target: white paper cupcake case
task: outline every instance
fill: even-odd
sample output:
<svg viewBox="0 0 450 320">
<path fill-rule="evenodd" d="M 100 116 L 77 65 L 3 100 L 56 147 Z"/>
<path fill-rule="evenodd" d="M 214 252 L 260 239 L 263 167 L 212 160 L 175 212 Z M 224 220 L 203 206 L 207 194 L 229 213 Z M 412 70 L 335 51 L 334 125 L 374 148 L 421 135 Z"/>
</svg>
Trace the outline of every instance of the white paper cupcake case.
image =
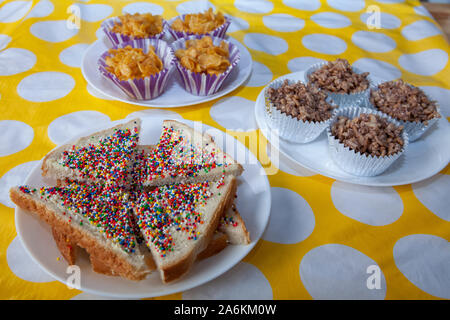
<svg viewBox="0 0 450 320">
<path fill-rule="evenodd" d="M 115 24 L 120 21 L 119 17 L 113 17 L 103 21 L 101 24 L 101 28 L 112 44 L 113 46 L 116 45 L 127 42 L 137 39 L 161 39 L 164 37 L 165 31 L 167 27 L 167 23 L 164 19 L 163 21 L 163 30 L 159 33 L 153 36 L 145 38 L 137 38 L 129 37 L 129 36 L 118 33 L 113 32 L 111 31 Z"/>
<path fill-rule="evenodd" d="M 98 62 L 98 67 L 101 74 L 119 88 L 132 99 L 141 100 L 149 100 L 157 97 L 162 94 L 172 73 L 175 68 L 174 65 L 175 57 L 171 48 L 165 41 L 156 39 L 135 39 L 133 41 L 122 43 L 113 47 L 112 49 L 123 48 L 129 45 L 135 48 L 141 48 L 147 53 L 149 46 L 154 46 L 156 55 L 162 60 L 163 66 L 163 70 L 155 75 L 143 78 L 126 80 L 120 80 L 113 74 L 108 71 L 105 59 L 109 55 L 108 51 L 102 54 Z"/>
<path fill-rule="evenodd" d="M 353 175 L 360 176 L 376 176 L 381 174 L 385 171 L 406 151 L 409 141 L 407 133 L 403 131 L 402 137 L 404 141 L 403 149 L 399 152 L 391 156 L 379 157 L 358 153 L 346 146 L 331 134 L 331 128 L 339 116 L 344 116 L 352 119 L 364 113 L 374 114 L 384 118 L 398 126 L 401 124 L 385 114 L 375 110 L 367 108 L 351 107 L 347 108 L 338 109 L 335 113 L 326 131 L 328 138 L 329 154 L 333 161 L 344 171 Z"/>
<path fill-rule="evenodd" d="M 228 42 L 229 50 L 229 56 L 230 66 L 222 73 L 217 76 L 203 73 L 192 72 L 181 65 L 177 59 L 175 59 L 175 64 L 183 84 L 184 89 L 188 92 L 195 95 L 202 96 L 211 95 L 218 92 L 221 89 L 222 85 L 231 73 L 234 68 L 240 61 L 240 53 L 236 45 L 219 37 L 211 37 L 214 45 L 219 46 L 222 41 Z M 174 53 L 179 49 L 185 49 L 186 45 L 185 44 L 187 40 L 198 39 L 202 38 L 204 36 L 189 36 L 186 38 L 182 38 L 175 41 L 171 45 Z"/>
<path fill-rule="evenodd" d="M 278 110 L 269 100 L 266 93 L 268 88 L 278 88 L 284 83 L 284 79 L 279 80 L 275 80 L 267 86 L 264 93 L 265 97 L 266 112 L 265 113 L 268 124 L 272 130 L 276 130 L 280 138 L 296 143 L 307 143 L 316 139 L 328 126 L 331 120 L 332 116 L 327 121 L 317 122 L 305 121 L 299 120 Z M 287 80 L 291 83 L 297 83 L 298 81 Z"/>
<path fill-rule="evenodd" d="M 417 122 L 407 121 L 396 119 L 394 119 L 404 126 L 404 129 L 407 133 L 409 138 L 409 142 L 413 142 L 417 140 L 430 128 L 440 119 L 438 118 L 434 118 L 427 121 L 427 125 L 422 122 Z M 369 93 L 366 105 L 368 108 L 379 111 L 370 101 L 370 91 Z M 372 90 L 378 90 L 378 85 L 383 82 L 379 82 L 373 85 Z M 432 100 L 437 101 L 432 98 L 424 92 L 428 99 L 432 101 Z M 440 115 L 440 108 L 437 104 L 437 111 Z M 412 87 L 414 86 L 409 85 Z"/>
<path fill-rule="evenodd" d="M 330 92 L 325 90 L 331 99 L 340 107 L 364 107 L 367 103 L 370 90 L 371 85 L 372 87 L 373 81 L 369 74 L 367 78 L 369 82 L 369 88 L 363 91 L 356 93 L 351 94 L 337 93 Z M 304 82 L 307 83 L 309 82 L 309 75 L 324 66 L 328 64 L 328 62 L 322 62 L 313 65 L 306 70 L 304 74 Z M 357 68 L 353 67 L 352 68 L 354 72 L 360 74 L 365 72 Z"/>
</svg>

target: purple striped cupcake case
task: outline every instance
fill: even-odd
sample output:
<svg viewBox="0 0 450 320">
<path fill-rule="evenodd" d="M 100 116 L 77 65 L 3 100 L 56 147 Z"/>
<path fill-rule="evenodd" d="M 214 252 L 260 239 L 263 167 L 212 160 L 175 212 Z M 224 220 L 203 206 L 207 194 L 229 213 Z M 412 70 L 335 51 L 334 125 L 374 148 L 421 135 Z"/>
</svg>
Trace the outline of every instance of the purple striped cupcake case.
<svg viewBox="0 0 450 320">
<path fill-rule="evenodd" d="M 172 49 L 165 41 L 156 39 L 135 39 L 135 40 L 117 45 L 112 48 L 113 49 L 123 48 L 129 45 L 134 48 L 141 48 L 146 54 L 148 51 L 150 46 L 154 46 L 156 55 L 160 58 L 163 64 L 163 70 L 156 74 L 148 77 L 125 80 L 120 80 L 113 74 L 107 70 L 107 66 L 105 60 L 109 53 L 108 51 L 102 54 L 98 61 L 98 67 L 101 74 L 124 92 L 129 97 L 132 99 L 141 100 L 148 100 L 153 99 L 161 95 L 164 91 L 174 69 L 175 57 Z"/>
<path fill-rule="evenodd" d="M 221 74 L 217 76 L 204 73 L 199 73 L 191 71 L 182 66 L 176 57 L 175 59 L 175 65 L 186 91 L 194 95 L 203 96 L 211 95 L 217 93 L 221 88 L 224 82 L 229 76 L 240 60 L 240 53 L 237 46 L 221 38 L 211 36 L 214 46 L 220 46 L 221 41 L 225 41 L 229 47 L 229 56 L 230 66 Z M 179 39 L 172 43 L 172 48 L 175 53 L 179 49 L 186 49 L 186 41 L 189 40 L 202 38 L 202 36 L 189 36 L 186 38 Z"/>
<path fill-rule="evenodd" d="M 101 27 L 103 31 L 113 45 L 118 45 L 122 43 L 129 42 L 135 39 L 161 39 L 164 37 L 165 31 L 167 27 L 167 21 L 163 20 L 163 27 L 161 32 L 151 37 L 143 38 L 136 38 L 121 34 L 117 33 L 111 31 L 115 24 L 120 22 L 119 17 L 113 17 L 105 20 L 101 23 Z"/>
<path fill-rule="evenodd" d="M 226 16 L 224 16 L 225 20 L 225 21 L 222 25 L 211 31 L 205 34 L 199 35 L 195 34 L 191 32 L 185 32 L 177 31 L 171 28 L 172 23 L 176 20 L 180 19 L 184 21 L 186 14 L 183 14 L 183 15 L 175 17 L 169 20 L 166 24 L 166 26 L 167 30 L 170 34 L 175 40 L 183 38 L 186 38 L 193 35 L 200 36 L 209 35 L 213 37 L 224 38 L 225 38 L 226 34 L 227 31 L 231 23 L 231 20 Z"/>
</svg>

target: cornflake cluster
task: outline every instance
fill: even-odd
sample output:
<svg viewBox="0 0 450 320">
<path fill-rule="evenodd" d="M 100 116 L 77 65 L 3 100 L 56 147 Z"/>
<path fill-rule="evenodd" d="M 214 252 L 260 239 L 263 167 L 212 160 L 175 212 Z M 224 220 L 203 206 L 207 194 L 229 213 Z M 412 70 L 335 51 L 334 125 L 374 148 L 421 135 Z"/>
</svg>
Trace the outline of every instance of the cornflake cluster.
<svg viewBox="0 0 450 320">
<path fill-rule="evenodd" d="M 286 79 L 279 88 L 275 88 L 269 87 L 267 90 L 267 97 L 275 107 L 283 113 L 299 120 L 317 122 L 328 120 L 331 117 L 334 106 L 327 102 L 327 94 L 316 87 L 309 85 L 305 85 L 301 82 L 291 83 Z"/>
<path fill-rule="evenodd" d="M 181 19 L 177 19 L 172 23 L 171 28 L 175 30 L 175 31 L 192 33 L 197 34 L 204 34 L 214 30 L 225 23 L 225 18 L 221 12 L 214 14 L 212 8 L 209 8 L 205 13 L 188 14 L 184 17 L 184 21 Z"/>
<path fill-rule="evenodd" d="M 395 81 L 391 81 L 380 84 L 376 90 L 371 90 L 370 98 L 370 102 L 380 111 L 387 114 L 396 119 L 406 121 L 427 123 L 428 120 L 440 117 L 436 102 L 429 99 L 421 89 L 410 85 L 400 80 Z"/>
<path fill-rule="evenodd" d="M 366 72 L 359 74 L 354 72 L 348 61 L 344 59 L 336 59 L 335 61 L 331 61 L 319 69 L 313 72 L 309 76 L 309 82 L 323 90 L 335 93 L 340 93 L 351 94 L 363 91 L 369 88 L 369 81 L 367 80 L 368 72 Z"/>
<path fill-rule="evenodd" d="M 174 53 L 179 60 L 181 65 L 192 72 L 218 75 L 227 70 L 230 65 L 228 44 L 224 41 L 221 42 L 219 46 L 214 46 L 211 36 L 206 36 L 200 39 L 186 40 L 186 49 L 179 49 Z"/>
<path fill-rule="evenodd" d="M 132 37 L 139 38 L 144 38 L 154 36 L 162 32 L 163 30 L 163 18 L 159 15 L 153 15 L 149 13 L 142 14 L 136 13 L 134 15 L 126 14 L 118 17 L 120 22 L 116 23 L 111 30 L 113 32 L 118 33 Z"/>
<path fill-rule="evenodd" d="M 331 132 L 341 143 L 358 153 L 380 157 L 389 156 L 395 154 L 403 149 L 404 142 L 402 137 L 403 127 L 396 125 L 377 115 L 371 114 L 363 114 L 353 119 L 342 116 L 338 117 L 338 120 L 332 125 Z"/>
<path fill-rule="evenodd" d="M 156 54 L 153 46 L 150 46 L 148 52 L 146 53 L 140 48 L 133 48 L 129 45 L 124 48 L 113 49 L 109 49 L 109 55 L 104 59 L 107 66 L 107 70 L 116 76 L 120 80 L 125 80 L 147 77 L 159 73 L 163 68 L 163 64 L 160 58 Z"/>
</svg>

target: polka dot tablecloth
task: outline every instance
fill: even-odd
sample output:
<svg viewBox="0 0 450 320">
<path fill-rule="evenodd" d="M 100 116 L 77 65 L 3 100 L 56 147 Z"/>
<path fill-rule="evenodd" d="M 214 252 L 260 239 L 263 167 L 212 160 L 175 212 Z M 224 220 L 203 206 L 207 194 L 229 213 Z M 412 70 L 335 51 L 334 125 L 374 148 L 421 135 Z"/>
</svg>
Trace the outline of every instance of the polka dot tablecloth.
<svg viewBox="0 0 450 320">
<path fill-rule="evenodd" d="M 440 28 L 419 1 L 395 0 L 276 0 L 164 1 L 140 2 L 95 0 L 74 2 L 62 0 L 0 1 L 0 234 L 0 299 L 76 299 L 103 298 L 65 286 L 45 273 L 26 253 L 16 232 L 14 221 L 14 205 L 8 197 L 9 188 L 22 182 L 38 162 L 55 146 L 88 128 L 132 116 L 164 115 L 202 122 L 228 132 L 247 145 L 267 168 L 271 167 L 266 140 L 259 135 L 257 145 L 249 145 L 247 136 L 259 133 L 253 110 L 257 95 L 270 81 L 284 74 L 304 69 L 315 62 L 343 57 L 359 68 L 385 79 L 399 78 L 418 86 L 438 100 L 444 118 L 450 117 L 450 90 L 448 46 Z M 271 215 L 267 229 L 251 253 L 233 268 L 215 280 L 193 289 L 156 299 L 450 299 L 450 166 L 428 180 L 410 185 L 391 187 L 363 187 L 336 181 L 307 170 L 281 157 L 276 170 L 267 171 L 272 193 Z M 218 9 L 231 16 L 232 24 L 228 33 L 247 47 L 254 61 L 252 75 L 245 84 L 230 94 L 210 102 L 183 108 L 165 109 L 145 108 L 108 99 L 87 84 L 80 70 L 81 59 L 86 48 L 102 34 L 99 23 L 106 18 L 128 12 L 148 11 L 170 18 L 182 13 L 201 11 L 209 7 Z M 374 12 L 379 12 L 379 29 L 368 28 Z M 67 19 L 80 22 L 80 29 L 67 27 Z"/>
</svg>

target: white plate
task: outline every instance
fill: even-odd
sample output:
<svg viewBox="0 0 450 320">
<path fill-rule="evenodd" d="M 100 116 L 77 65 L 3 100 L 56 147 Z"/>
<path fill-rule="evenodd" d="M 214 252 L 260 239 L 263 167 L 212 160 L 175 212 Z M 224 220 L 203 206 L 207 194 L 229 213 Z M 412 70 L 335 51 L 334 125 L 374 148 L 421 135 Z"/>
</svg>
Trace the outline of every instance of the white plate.
<svg viewBox="0 0 450 320">
<path fill-rule="evenodd" d="M 264 90 L 262 90 L 257 98 L 255 110 L 257 124 L 268 141 L 286 157 L 298 165 L 320 174 L 337 180 L 355 184 L 374 186 L 391 186 L 409 184 L 423 180 L 434 175 L 446 167 L 450 160 L 450 126 L 446 118 L 441 119 L 418 140 L 410 144 L 405 154 L 401 157 L 386 171 L 380 175 L 373 177 L 360 177 L 349 174 L 343 171 L 333 162 L 328 153 L 328 143 L 325 131 L 315 140 L 306 144 L 297 144 L 280 139 L 272 133 L 266 121 L 265 115 Z M 278 79 L 304 80 L 304 70 L 282 76 Z"/>
<path fill-rule="evenodd" d="M 267 225 L 270 213 L 271 201 L 270 185 L 261 164 L 245 146 L 224 132 L 203 124 L 203 129 L 214 137 L 218 145 L 243 165 L 245 171 L 238 179 L 237 198 L 235 202 L 238 209 L 243 218 L 250 233 L 251 241 L 250 245 L 230 245 L 219 253 L 207 259 L 195 263 L 193 269 L 181 279 L 175 283 L 166 285 L 160 280 L 159 272 L 153 272 L 147 279 L 140 281 L 132 281 L 121 278 L 102 275 L 92 271 L 87 254 L 80 255 L 77 264 L 81 270 L 81 286 L 80 290 L 103 296 L 125 298 L 140 298 L 160 296 L 187 290 L 205 283 L 221 275 L 239 262 L 250 252 L 262 235 Z M 17 207 L 15 212 L 16 230 L 26 250 L 35 261 L 48 273 L 59 281 L 66 283 L 71 274 L 66 272 L 68 266 L 64 259 L 57 261 L 57 257 L 61 257 L 52 236 L 51 229 L 48 225 Z M 142 128 L 140 136 L 140 144 L 154 144 L 158 140 L 161 130 L 163 118 L 155 117 L 142 118 Z M 53 181 L 44 181 L 41 175 L 41 164 L 39 163 L 23 183 L 32 186 L 53 185 Z M 113 126 L 125 120 L 111 122 L 107 127 L 91 129 L 80 137 Z M 200 123 L 187 120 L 178 120 L 192 126 Z"/>
<path fill-rule="evenodd" d="M 129 98 L 126 94 L 109 81 L 102 76 L 97 67 L 97 62 L 100 56 L 111 47 L 110 41 L 105 37 L 96 41 L 88 47 L 83 56 L 81 68 L 82 73 L 87 82 L 99 92 L 112 99 L 132 104 L 148 107 L 168 108 L 186 106 L 198 104 L 213 100 L 229 93 L 237 88 L 245 82 L 251 73 L 252 69 L 252 59 L 248 50 L 238 41 L 231 37 L 227 36 L 226 40 L 234 44 L 238 47 L 240 54 L 240 61 L 223 84 L 221 90 L 215 94 L 208 96 L 199 96 L 193 95 L 184 90 L 177 70 L 174 70 L 163 94 L 156 98 L 151 100 L 137 100 Z"/>
</svg>

